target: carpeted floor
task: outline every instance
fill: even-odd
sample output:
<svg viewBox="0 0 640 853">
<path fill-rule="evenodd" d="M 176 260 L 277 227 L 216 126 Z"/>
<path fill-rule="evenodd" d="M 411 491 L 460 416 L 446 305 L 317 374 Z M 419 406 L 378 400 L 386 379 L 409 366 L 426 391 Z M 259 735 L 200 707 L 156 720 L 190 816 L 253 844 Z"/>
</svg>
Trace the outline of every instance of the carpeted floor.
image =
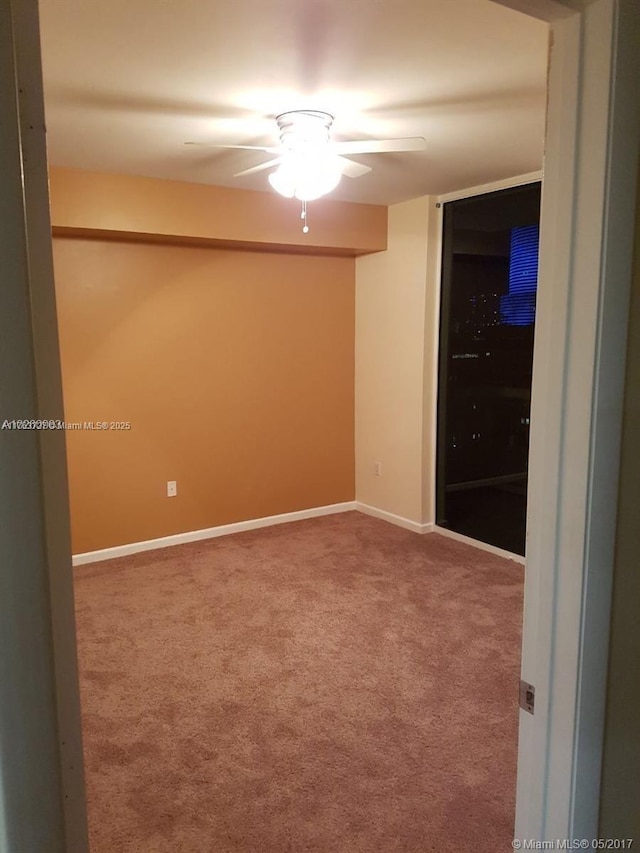
<svg viewBox="0 0 640 853">
<path fill-rule="evenodd" d="M 357 513 L 346 513 L 122 558 L 76 569 L 76 596 L 91 847 L 92 853 L 294 853 L 364 853 L 421 852 L 492 853 L 510 849 L 514 810 L 523 567 L 436 535 L 419 536 Z"/>
</svg>

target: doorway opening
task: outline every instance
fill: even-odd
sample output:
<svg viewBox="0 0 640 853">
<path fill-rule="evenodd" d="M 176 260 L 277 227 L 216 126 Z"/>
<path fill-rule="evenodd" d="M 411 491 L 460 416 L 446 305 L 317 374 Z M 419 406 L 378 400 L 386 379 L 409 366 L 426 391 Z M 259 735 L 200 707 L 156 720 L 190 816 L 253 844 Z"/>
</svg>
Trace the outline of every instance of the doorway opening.
<svg viewBox="0 0 640 853">
<path fill-rule="evenodd" d="M 618 467 L 617 424 L 620 373 L 624 360 L 631 210 L 637 165 L 638 122 L 633 82 L 632 26 L 638 15 L 634 4 L 597 1 L 580 13 L 557 14 L 552 55 L 547 161 L 551 190 L 545 203 L 545 279 L 552 280 L 543 330 L 544 356 L 537 398 L 546 404 L 550 436 L 541 436 L 536 494 L 538 501 L 534 563 L 541 571 L 528 595 L 524 671 L 552 713 L 521 718 L 520 837 L 566 833 L 592 838 L 597 817 L 601 712 L 606 674 L 606 633 L 609 625 L 610 533 L 615 521 L 615 491 Z M 56 588 L 53 603 L 46 583 L 38 597 L 27 583 L 15 589 L 38 604 L 37 619 L 29 624 L 30 635 L 49 639 L 49 603 L 55 615 L 55 664 L 63 710 L 54 717 L 51 703 L 25 705 L 14 730 L 19 745 L 35 732 L 56 746 L 58 729 L 62 730 L 62 745 L 79 740 L 79 727 L 73 722 L 73 623 Z M 8 478 L 6 494 L 13 495 L 16 484 L 27 489 L 34 526 L 51 517 L 56 491 L 64 492 L 51 444 L 44 443 L 44 463 L 54 462 L 43 502 L 37 476 Z M 5 762 L 7 788 L 42 790 L 42 768 L 48 752 L 31 748 L 29 765 Z M 62 786 L 50 774 L 50 802 L 64 793 L 70 830 L 82 820 L 83 800 L 77 771 Z M 46 193 L 42 178 L 43 156 L 25 158 L 29 207 L 46 212 Z M 40 321 L 34 336 L 36 352 L 46 351 L 52 305 L 47 287 L 36 287 L 32 295 Z M 26 644 L 20 648 L 17 688 L 12 691 L 11 710 L 32 685 L 34 668 L 25 665 Z M 34 831 L 46 826 L 50 847 L 61 837 L 41 800 L 29 796 L 24 802 L 38 802 Z M 18 637 L 32 611 L 27 607 L 19 610 L 15 606 L 7 627 Z M 15 334 L 6 341 L 31 364 L 33 344 Z M 27 145 L 42 141 L 44 123 L 25 120 Z M 49 545 L 47 552 L 52 566 L 65 580 L 65 554 Z M 37 229 L 29 228 L 30 258 L 45 242 L 33 239 Z M 55 359 L 42 359 L 44 379 L 55 373 Z M 567 1 L 529 5 L 555 9 L 578 6 Z M 29 462 L 37 452 L 36 442 L 22 445 Z M 566 168 L 583 138 L 590 143 L 578 147 L 576 169 Z M 571 325 L 556 307 L 564 298 Z M 42 668 L 48 675 L 54 668 L 48 655 Z M 580 312 L 576 312 L 576 283 L 580 282 Z M 561 409 L 566 389 L 571 390 L 570 405 Z M 543 474 L 553 481 L 542 496 Z M 572 437 L 570 442 L 554 441 L 556 433 Z M 4 153 L 19 135 L 10 132 Z M 604 510 L 591 496 L 603 494 Z M 33 818 L 33 811 L 20 810 L 14 814 Z M 23 51 L 36 62 L 38 50 Z M 12 221 L 24 224 L 23 210 Z M 68 748 L 61 763 L 67 773 Z M 13 815 L 7 831 L 18 824 Z M 42 622 L 45 631 L 31 630 Z M 15 281 L 29 282 L 25 274 Z"/>
<path fill-rule="evenodd" d="M 444 204 L 437 429 L 436 522 L 439 526 L 524 557 L 526 533 L 527 477 L 537 278 L 541 183 L 535 183 L 448 202 Z"/>
</svg>

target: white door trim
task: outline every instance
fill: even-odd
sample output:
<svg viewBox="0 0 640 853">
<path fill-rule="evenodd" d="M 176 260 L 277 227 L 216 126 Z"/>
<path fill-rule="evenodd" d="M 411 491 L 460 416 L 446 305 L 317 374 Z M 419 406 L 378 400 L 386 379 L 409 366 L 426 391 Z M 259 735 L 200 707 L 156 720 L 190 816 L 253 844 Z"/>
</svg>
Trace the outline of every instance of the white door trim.
<svg viewBox="0 0 640 853">
<path fill-rule="evenodd" d="M 522 677 L 536 686 L 535 716 L 521 710 L 515 838 L 543 840 L 597 838 L 604 707 L 625 355 L 640 120 L 635 87 L 640 72 L 633 40 L 640 20 L 636 0 L 565 0 L 493 0 L 552 22 L 553 44 L 550 62 L 549 96 L 541 223 L 541 248 L 533 379 L 527 552 Z"/>
<path fill-rule="evenodd" d="M 9 853 L 22 850 L 44 853 L 84 853 L 88 850 L 71 566 L 66 460 L 64 434 L 58 431 L 5 430 L 0 433 L 0 514 L 0 644 L 2 660 L 0 686 L 0 849 Z M 63 419 L 63 411 L 53 274 L 37 0 L 10 0 L 0 4 L 0 139 L 1 192 L 0 265 L 3 271 L 0 320 L 3 419 Z"/>
</svg>

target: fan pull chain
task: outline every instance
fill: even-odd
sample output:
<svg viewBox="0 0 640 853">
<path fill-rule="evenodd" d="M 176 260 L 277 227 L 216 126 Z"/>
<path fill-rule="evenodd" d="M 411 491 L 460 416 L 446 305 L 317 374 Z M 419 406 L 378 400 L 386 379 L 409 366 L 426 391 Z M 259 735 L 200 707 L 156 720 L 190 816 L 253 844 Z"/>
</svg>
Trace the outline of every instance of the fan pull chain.
<svg viewBox="0 0 640 853">
<path fill-rule="evenodd" d="M 302 207 L 301 218 L 304 223 L 302 230 L 305 234 L 309 232 L 308 220 L 307 211 L 307 204 L 306 200 L 302 200 Z"/>
</svg>

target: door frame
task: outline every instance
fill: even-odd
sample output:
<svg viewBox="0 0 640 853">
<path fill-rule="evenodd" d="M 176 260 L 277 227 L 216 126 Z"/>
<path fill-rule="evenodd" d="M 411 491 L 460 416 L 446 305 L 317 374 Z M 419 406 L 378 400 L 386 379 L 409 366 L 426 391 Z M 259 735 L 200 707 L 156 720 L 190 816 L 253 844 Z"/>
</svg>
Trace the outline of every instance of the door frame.
<svg viewBox="0 0 640 853">
<path fill-rule="evenodd" d="M 27 850 L 37 853 L 87 853 L 88 845 L 76 645 L 65 436 L 62 428 L 0 430 L 0 697 L 0 849 L 9 853 Z M 0 296 L 0 420 L 64 421 L 49 209 L 45 129 L 37 0 L 9 0 L 0 4 L 0 216 L 0 268 L 4 271 Z"/>
<path fill-rule="evenodd" d="M 521 711 L 515 837 L 548 840 L 557 837 L 588 838 L 596 836 L 599 793 L 626 336 L 640 124 L 635 88 L 639 73 L 635 45 L 640 9 L 635 0 L 491 0 L 549 22 L 553 37 L 549 71 L 549 94 L 541 226 L 541 250 L 533 385 L 527 561 L 522 674 L 537 687 L 535 715 Z M 38 647 L 37 671 L 17 665 L 11 670 L 16 696 L 22 695 L 20 728 L 0 717 L 2 741 L 15 738 L 25 744 L 37 733 L 38 753 L 26 748 L 26 764 L 1 759 L 0 829 L 10 851 L 8 794 L 20 784 L 22 820 L 36 829 L 40 840 L 31 850 L 86 852 L 86 832 L 79 723 L 63 441 L 43 437 L 23 444 L 20 460 L 32 472 L 25 506 L 43 544 L 23 568 L 37 583 L 37 601 L 28 585 L 20 586 L 11 601 L 0 601 L 0 619 L 14 635 L 16 664 Z M 22 380 L 14 376 L 17 396 L 34 395 L 34 413 L 62 412 L 50 252 L 45 144 L 36 0 L 8 0 L 12 26 L 1 38 L 2 62 L 12 64 L 16 87 L 0 99 L 0 123 L 7 129 L 0 143 L 0 167 L 23 187 L 3 209 L 0 250 L 22 247 L 11 281 L 16 296 L 29 304 L 30 335 L 12 336 L 10 358 L 32 366 Z M 55 689 L 43 704 L 29 694 L 36 671 Z M 23 529 L 10 530 L 4 546 L 13 560 L 26 543 Z M 16 482 L 3 480 L 0 487 L 3 521 L 15 497 Z M 43 808 L 43 777 L 50 807 Z M 44 774 L 45 758 L 53 771 Z M 23 647 L 25 635 L 35 639 Z"/>
</svg>

